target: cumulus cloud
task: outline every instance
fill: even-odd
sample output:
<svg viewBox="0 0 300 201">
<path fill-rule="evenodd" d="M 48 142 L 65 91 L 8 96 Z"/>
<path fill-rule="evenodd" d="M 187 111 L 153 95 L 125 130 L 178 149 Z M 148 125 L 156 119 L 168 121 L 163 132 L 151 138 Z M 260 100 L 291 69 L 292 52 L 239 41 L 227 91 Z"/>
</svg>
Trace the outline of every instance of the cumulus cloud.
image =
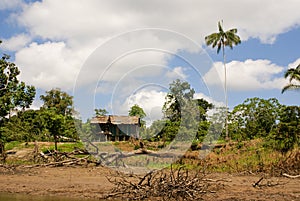
<svg viewBox="0 0 300 201">
<path fill-rule="evenodd" d="M 253 60 L 249 59 L 243 62 L 237 61 L 233 61 L 227 64 L 226 63 L 227 69 L 227 82 L 229 90 L 242 91 L 249 91 L 263 89 L 281 89 L 285 82 L 284 78 L 279 78 L 275 76 L 283 72 L 284 68 L 275 64 L 268 60 Z M 204 77 L 208 84 L 212 85 L 217 84 L 215 81 L 216 76 L 219 76 L 224 84 L 224 65 L 220 62 L 216 62 L 213 67 Z"/>
<path fill-rule="evenodd" d="M 0 3 L 0 10 L 7 10 L 19 8 L 23 5 L 23 1 L 21 0 L 1 0 Z"/>
<path fill-rule="evenodd" d="M 29 84 L 48 90 L 54 87 L 59 87 L 65 89 L 70 89 L 74 86 L 71 84 L 75 82 L 76 76 L 79 70 L 80 65 L 78 65 L 80 57 L 72 52 L 67 48 L 65 43 L 61 42 L 50 42 L 39 44 L 35 43 L 30 44 L 29 47 L 23 49 L 16 53 L 16 62 L 22 70 L 21 79 L 25 81 Z"/>
<path fill-rule="evenodd" d="M 45 0 L 34 2 L 22 7 L 23 11 L 12 15 L 17 23 L 26 29 L 28 33 L 11 38 L 7 47 L 11 50 L 17 50 L 17 56 L 16 63 L 21 66 L 32 69 L 26 73 L 28 78 L 31 76 L 37 87 L 47 88 L 56 82 L 56 86 L 70 86 L 73 79 L 68 77 L 76 74 L 87 58 L 97 47 L 104 45 L 113 38 L 116 45 L 105 47 L 106 54 L 101 55 L 102 61 L 94 63 L 87 73 L 86 80 L 82 82 L 98 79 L 100 74 L 106 73 L 105 81 L 115 81 L 134 67 L 149 64 L 166 65 L 169 58 L 168 53 L 160 54 L 148 51 L 130 53 L 125 56 L 126 50 L 139 50 L 139 48 L 154 47 L 158 50 L 168 50 L 174 53 L 181 50 L 191 50 L 191 45 L 179 37 L 171 38 L 162 31 L 144 33 L 138 36 L 134 34 L 127 34 L 128 38 L 119 38 L 118 34 L 133 31 L 137 29 L 154 28 L 173 31 L 201 44 L 205 35 L 216 31 L 216 22 L 224 18 L 224 25 L 226 29 L 232 28 L 233 25 L 239 29 L 242 39 L 246 40 L 251 37 L 259 38 L 264 42 L 271 43 L 275 41 L 277 35 L 299 25 L 300 21 L 300 14 L 297 9 L 300 3 L 293 0 L 289 0 L 275 4 L 270 0 L 263 1 L 255 0 L 250 2 L 230 0 L 219 2 L 219 0 L 196 1 L 192 0 L 186 1 L 175 0 L 171 1 L 163 1 L 140 2 L 129 0 L 120 1 L 114 0 L 109 1 L 87 0 L 83 3 L 78 0 Z M 30 42 L 26 35 L 30 35 L 34 38 L 42 39 L 40 44 L 33 45 L 20 49 L 22 45 Z M 67 79 L 62 79 L 62 72 L 57 72 L 59 68 L 68 70 Z M 2 5 L 17 5 L 19 1 L 3 1 Z M 177 74 L 185 77 L 183 69 L 177 67 Z M 38 53 L 40 51 L 45 51 L 50 47 L 51 55 Z M 109 71 L 105 71 L 109 62 L 114 62 Z M 25 52 L 30 54 L 34 59 L 24 58 Z M 153 71 L 145 71 L 143 75 L 150 73 L 160 73 Z M 57 69 L 49 71 L 50 65 Z M 116 61 L 116 57 L 124 56 Z M 38 47 L 43 50 L 37 51 Z M 60 46 L 57 44 L 65 44 Z"/>
<path fill-rule="evenodd" d="M 300 58 L 299 58 L 294 62 L 293 62 L 287 66 L 289 67 L 287 68 L 296 68 L 300 63 Z"/>
<path fill-rule="evenodd" d="M 162 119 L 163 115 L 162 110 L 164 104 L 166 100 L 165 99 L 167 92 L 165 92 L 153 89 L 144 89 L 146 90 L 141 90 L 136 93 L 133 94 L 126 98 L 124 102 L 121 104 L 113 104 L 113 111 L 117 113 L 118 114 L 122 114 L 127 115 L 129 110 L 132 106 L 136 104 L 140 106 L 145 112 L 147 116 L 146 116 L 145 120 L 147 124 L 147 126 L 151 125 L 153 121 L 160 119 Z M 213 98 L 202 93 L 196 93 L 194 96 L 195 99 L 199 99 L 202 98 L 211 103 L 215 106 L 218 107 L 224 106 L 224 103 L 214 100 Z M 120 105 L 119 107 L 117 106 Z"/>
<path fill-rule="evenodd" d="M 201 38 L 206 34 L 216 29 L 216 21 L 223 19 L 226 23 L 226 27 L 230 28 L 234 25 L 242 31 L 243 38 L 256 37 L 265 42 L 273 42 L 277 35 L 286 31 L 295 26 L 299 25 L 300 16 L 298 9 L 300 2 L 292 0 L 275 3 L 271 0 L 266 0 L 262 2 L 258 0 L 248 1 L 244 1 L 228 0 L 220 2 L 219 0 L 196 1 L 192 0 L 184 1 L 179 0 L 167 1 L 152 1 L 147 3 L 128 0 L 119 1 L 115 0 L 107 1 L 87 0 L 83 3 L 78 0 L 66 0 L 62 2 L 59 0 L 45 0 L 41 2 L 36 2 L 26 8 L 18 19 L 19 23 L 29 28 L 32 33 L 44 38 L 69 39 L 71 40 L 75 38 L 110 37 L 121 32 L 139 28 L 152 27 L 156 27 L 169 29 L 183 33 L 197 40 Z"/>
<path fill-rule="evenodd" d="M 163 115 L 162 112 L 162 108 L 165 101 L 165 96 L 166 98 L 167 93 L 165 92 L 154 90 L 142 90 L 138 92 L 129 96 L 121 106 L 120 108 L 115 108 L 118 113 L 128 114 L 129 109 L 134 105 L 137 104 L 145 111 L 146 115 L 145 122 L 146 120 L 147 125 L 151 125 L 152 122 L 156 120 L 161 119 Z"/>
<path fill-rule="evenodd" d="M 213 98 L 202 93 L 195 93 L 194 96 L 195 99 L 203 99 L 209 102 L 210 103 L 211 103 L 216 107 L 224 107 L 225 105 L 223 102 L 217 101 L 213 99 Z"/>
<path fill-rule="evenodd" d="M 14 36 L 8 39 L 4 39 L 3 42 L 2 48 L 5 50 L 13 51 L 17 51 L 21 49 L 22 48 L 24 48 L 27 44 L 31 42 L 31 37 L 25 34 L 21 34 Z"/>
<path fill-rule="evenodd" d="M 7 50 L 16 51 L 15 62 L 20 68 L 22 79 L 28 83 L 40 88 L 47 90 L 54 87 L 59 87 L 66 91 L 72 88 L 76 82 L 79 86 L 99 81 L 106 87 L 97 88 L 97 92 L 110 93 L 115 90 L 125 95 L 119 100 L 123 101 L 139 87 L 151 82 L 153 78 L 162 79 L 158 82 L 165 86 L 176 76 L 186 79 L 192 76 L 186 72 L 185 66 L 178 66 L 171 69 L 167 67 L 173 54 L 184 51 L 196 52 L 200 49 L 195 47 L 195 43 L 204 44 L 204 37 L 217 30 L 216 22 L 223 19 L 225 29 L 237 27 L 242 39 L 257 38 L 264 43 L 274 43 L 278 35 L 286 32 L 300 25 L 300 14 L 297 10 L 300 6 L 300 1 L 290 0 L 275 3 L 271 0 L 238 1 L 234 0 L 205 0 L 201 1 L 191 0 L 184 1 L 180 0 L 151 1 L 115 0 L 87 0 L 83 2 L 79 0 L 46 0 L 33 2 L 27 4 L 20 0 L 1 0 L 0 9 L 9 9 L 20 8 L 10 16 L 9 21 L 13 26 L 17 24 L 25 30 L 24 34 L 17 35 L 5 41 Z M 233 90 L 277 89 L 282 87 L 283 79 L 275 76 L 283 72 L 283 67 L 278 66 L 266 60 L 247 60 L 243 62 L 235 61 L 228 64 L 228 86 Z M 214 68 L 217 72 L 209 71 L 204 77 L 208 84 L 217 85 L 216 74 L 222 74 L 223 69 L 221 63 L 216 63 Z M 178 37 L 171 37 L 166 30 L 176 33 Z M 103 51 L 99 54 L 91 54 L 99 49 Z M 114 88 L 120 85 L 125 86 L 119 90 Z M 149 30 L 142 33 L 135 30 Z M 186 43 L 188 37 L 191 41 Z"/>
<path fill-rule="evenodd" d="M 167 77 L 175 80 L 176 79 L 182 79 L 182 80 L 186 79 L 188 75 L 187 76 L 184 72 L 185 70 L 184 68 L 179 66 L 180 67 L 176 67 L 171 71 L 166 73 L 166 75 Z"/>
</svg>

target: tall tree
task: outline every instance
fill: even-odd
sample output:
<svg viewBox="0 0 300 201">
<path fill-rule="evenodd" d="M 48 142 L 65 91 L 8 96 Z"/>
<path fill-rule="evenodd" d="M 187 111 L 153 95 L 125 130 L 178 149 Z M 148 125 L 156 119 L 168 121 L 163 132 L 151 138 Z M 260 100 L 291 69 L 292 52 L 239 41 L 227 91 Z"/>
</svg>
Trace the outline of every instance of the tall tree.
<svg viewBox="0 0 300 201">
<path fill-rule="evenodd" d="M 245 140 L 268 136 L 272 130 L 274 130 L 279 119 L 280 109 L 281 111 L 282 106 L 277 99 L 273 98 L 267 99 L 269 100 L 261 99 L 256 97 L 247 99 L 241 104 L 235 106 L 233 110 L 229 116 L 230 121 L 229 128 L 231 132 L 231 137 L 236 139 Z"/>
<path fill-rule="evenodd" d="M 300 64 L 295 68 L 291 68 L 286 71 L 284 75 L 285 78 L 288 78 L 289 76 L 289 84 L 285 86 L 282 90 L 282 94 L 283 93 L 287 90 L 299 90 L 300 88 Z M 293 80 L 299 83 L 299 84 L 292 83 L 293 81 Z"/>
<path fill-rule="evenodd" d="M 146 117 L 146 113 L 144 111 L 139 105 L 136 104 L 132 106 L 129 111 L 129 116 L 139 116 L 142 120 L 142 118 Z"/>
<path fill-rule="evenodd" d="M 39 111 L 41 111 L 39 115 L 40 120 L 42 121 L 44 125 L 43 125 L 48 131 L 50 135 L 51 137 L 52 135 L 55 145 L 55 149 L 57 152 L 58 148 L 57 145 L 59 137 L 63 132 L 64 130 L 64 125 L 65 119 L 64 115 L 60 114 L 59 115 L 55 109 L 45 109 L 43 108 Z"/>
<path fill-rule="evenodd" d="M 163 109 L 164 116 L 166 120 L 165 126 L 162 131 L 163 137 L 166 141 L 170 141 L 175 138 L 186 141 L 192 140 L 197 132 L 198 125 L 198 120 L 200 119 L 200 115 L 198 102 L 193 99 L 195 92 L 188 82 L 177 79 L 170 84 L 169 88 L 169 92 L 166 97 L 166 100 L 164 104 Z"/>
<path fill-rule="evenodd" d="M 146 123 L 143 119 L 145 116 L 146 118 L 146 113 L 144 111 L 139 105 L 136 104 L 132 106 L 129 111 L 129 116 L 139 116 L 141 120 L 141 126 L 144 127 Z"/>
<path fill-rule="evenodd" d="M 62 91 L 58 88 L 54 89 L 49 90 L 51 91 L 46 91 L 46 95 L 41 95 L 40 98 L 44 103 L 42 107 L 46 109 L 55 109 L 58 115 L 59 114 L 60 114 L 64 116 L 68 115 L 72 115 L 73 109 L 73 97 Z"/>
<path fill-rule="evenodd" d="M 285 106 L 285 105 L 281 107 L 279 118 L 280 117 L 276 127 L 277 127 L 268 137 L 266 141 L 266 145 L 269 145 L 274 149 L 281 151 L 282 153 L 286 153 L 287 151 L 291 150 L 295 147 L 299 147 L 300 145 L 300 106 Z"/>
<path fill-rule="evenodd" d="M 45 123 L 45 128 L 47 128 L 51 136 L 53 136 L 55 144 L 55 148 L 57 151 L 57 146 L 58 138 L 62 135 L 66 137 L 73 137 L 76 132 L 74 124 L 74 119 L 72 116 L 72 112 L 74 111 L 73 106 L 73 97 L 57 88 L 46 92 L 46 95 L 41 95 L 40 97 L 44 102 L 44 103 L 41 109 L 41 118 Z"/>
<path fill-rule="evenodd" d="M 26 86 L 24 82 L 20 82 L 17 78 L 20 72 L 17 66 L 13 63 L 9 61 L 10 56 L 4 54 L 0 60 L 0 128 L 2 127 L 6 119 L 7 115 L 9 115 L 11 111 L 20 108 L 24 110 L 25 108 L 29 108 L 32 103 L 35 96 L 35 87 L 27 85 Z M 0 154 L 4 153 L 4 146 L 5 140 L 4 134 L 1 128 L 0 131 Z M 0 45 L 2 42 L 0 40 Z"/>
<path fill-rule="evenodd" d="M 166 97 L 166 101 L 164 104 L 163 108 L 164 116 L 168 119 L 173 122 L 180 121 L 181 117 L 182 109 L 189 104 L 190 104 L 193 99 L 193 97 L 195 93 L 194 89 L 189 86 L 191 85 L 187 82 L 182 82 L 181 80 L 177 79 L 171 83 L 169 88 L 169 92 Z"/>
<path fill-rule="evenodd" d="M 218 31 L 217 33 L 213 33 L 205 37 L 206 45 L 209 46 L 211 45 L 213 48 L 217 47 L 217 52 L 218 54 L 222 48 L 223 63 L 224 67 L 225 74 L 224 72 L 224 85 L 225 91 L 226 111 L 228 110 L 228 104 L 227 83 L 227 74 L 226 63 L 225 50 L 225 46 L 229 46 L 232 50 L 234 45 L 237 45 L 241 43 L 241 39 L 240 38 L 237 34 L 237 29 L 235 28 L 231 29 L 227 31 L 224 31 L 222 26 L 223 26 L 223 19 L 221 24 L 220 20 L 218 23 Z M 228 112 L 226 112 L 225 122 L 226 138 L 228 138 Z"/>
</svg>

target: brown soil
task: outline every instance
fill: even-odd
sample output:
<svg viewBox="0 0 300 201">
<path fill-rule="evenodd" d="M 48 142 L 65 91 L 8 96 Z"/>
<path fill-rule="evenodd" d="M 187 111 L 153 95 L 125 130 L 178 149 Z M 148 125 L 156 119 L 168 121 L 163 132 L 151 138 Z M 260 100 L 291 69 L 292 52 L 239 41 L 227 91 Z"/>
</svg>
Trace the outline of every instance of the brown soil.
<svg viewBox="0 0 300 201">
<path fill-rule="evenodd" d="M 0 192 L 19 193 L 25 193 L 31 195 L 45 195 L 62 196 L 78 198 L 103 198 L 103 195 L 110 192 L 114 186 L 108 181 L 106 177 L 114 173 L 113 170 L 102 167 L 50 167 L 26 168 L 22 168 L 18 167 L 13 169 L 0 166 Z M 300 178 L 293 179 L 282 177 L 269 177 L 265 176 L 256 188 L 252 186 L 263 176 L 259 175 L 233 175 L 222 173 L 217 174 L 212 174 L 207 177 L 212 181 L 216 181 L 217 185 L 216 191 L 209 192 L 203 196 L 204 200 L 211 200 L 215 201 L 220 200 L 272 200 L 300 201 Z"/>
</svg>

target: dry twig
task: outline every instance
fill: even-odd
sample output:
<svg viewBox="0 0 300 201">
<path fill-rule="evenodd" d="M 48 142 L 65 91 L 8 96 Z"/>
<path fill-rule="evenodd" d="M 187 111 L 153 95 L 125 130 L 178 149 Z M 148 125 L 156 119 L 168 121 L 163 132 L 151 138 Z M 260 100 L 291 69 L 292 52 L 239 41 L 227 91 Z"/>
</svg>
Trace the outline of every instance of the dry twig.
<svg viewBox="0 0 300 201">
<path fill-rule="evenodd" d="M 115 187 L 112 192 L 105 197 L 106 199 L 108 198 L 134 200 L 156 199 L 169 200 L 197 200 L 201 199 L 204 194 L 209 193 L 213 193 L 216 191 L 212 191 L 212 183 L 216 183 L 212 180 L 205 180 L 206 175 L 202 172 L 198 171 L 189 170 L 183 167 L 177 169 L 173 169 L 171 165 L 171 170 L 166 170 L 152 171 L 141 177 L 134 179 L 126 177 L 126 175 L 122 175 L 118 172 L 118 176 L 108 178 L 109 181 L 115 185 Z"/>
</svg>

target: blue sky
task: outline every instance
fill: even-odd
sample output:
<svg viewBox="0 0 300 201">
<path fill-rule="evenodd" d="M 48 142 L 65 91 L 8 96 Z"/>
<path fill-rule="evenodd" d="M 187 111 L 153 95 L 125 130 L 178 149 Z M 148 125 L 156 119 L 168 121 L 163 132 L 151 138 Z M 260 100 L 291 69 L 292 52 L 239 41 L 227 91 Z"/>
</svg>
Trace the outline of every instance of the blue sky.
<svg viewBox="0 0 300 201">
<path fill-rule="evenodd" d="M 249 1 L 227 0 L 223 1 L 213 0 L 193 1 L 195 0 L 151 1 L 144 2 L 129 0 L 118 1 L 104 0 L 64 0 L 25 1 L 21 0 L 1 0 L 0 5 L 0 37 L 3 43 L 0 47 L 2 52 L 11 54 L 12 61 L 16 63 L 21 71 L 20 79 L 37 87 L 38 94 L 33 107 L 38 108 L 41 103 L 38 96 L 46 90 L 58 87 L 74 96 L 76 107 L 83 118 L 92 117 L 94 108 L 104 108 L 115 114 L 127 114 L 129 108 L 136 103 L 143 107 L 151 121 L 161 117 L 161 107 L 168 89 L 168 84 L 178 78 L 189 82 L 196 90 L 196 98 L 203 97 L 217 104 L 224 103 L 222 55 L 204 44 L 204 36 L 217 31 L 217 21 L 224 19 L 224 30 L 236 27 L 243 42 L 232 50 L 226 48 L 226 57 L 228 73 L 229 108 L 241 103 L 247 98 L 255 97 L 266 98 L 276 98 L 284 105 L 299 105 L 299 92 L 288 92 L 281 94 L 281 89 L 287 82 L 283 77 L 283 72 L 300 64 L 299 48 L 300 40 L 300 1 L 289 0 L 275 3 L 271 0 L 262 1 L 256 0 Z"/>
</svg>

